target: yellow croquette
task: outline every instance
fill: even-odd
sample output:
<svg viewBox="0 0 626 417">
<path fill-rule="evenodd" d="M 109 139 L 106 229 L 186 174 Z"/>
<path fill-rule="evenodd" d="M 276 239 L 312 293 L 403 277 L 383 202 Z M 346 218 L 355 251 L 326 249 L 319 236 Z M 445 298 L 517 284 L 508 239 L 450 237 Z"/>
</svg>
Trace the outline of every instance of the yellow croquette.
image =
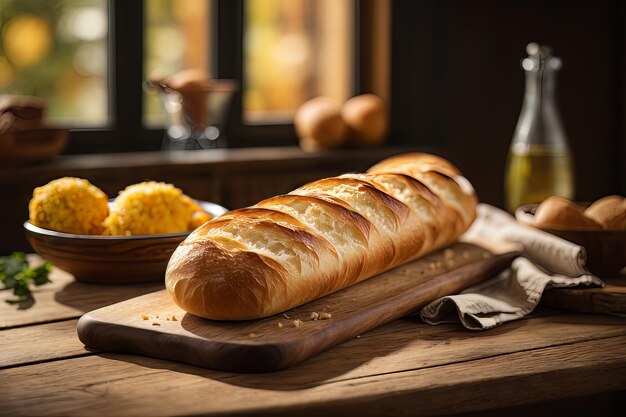
<svg viewBox="0 0 626 417">
<path fill-rule="evenodd" d="M 31 223 L 42 228 L 68 233 L 83 234 L 101 234 L 104 230 L 102 223 L 109 213 L 108 206 L 108 198 L 105 193 L 85 179 L 65 177 L 50 182 L 45 185 L 35 189 L 29 205 L 29 218 Z"/>
<path fill-rule="evenodd" d="M 132 185 L 121 191 L 111 206 L 109 216 L 104 220 L 105 234 L 114 235 L 141 235 L 175 233 L 183 232 L 194 229 L 201 219 L 209 220 L 196 203 L 179 189 L 168 183 L 150 181 Z"/>
</svg>

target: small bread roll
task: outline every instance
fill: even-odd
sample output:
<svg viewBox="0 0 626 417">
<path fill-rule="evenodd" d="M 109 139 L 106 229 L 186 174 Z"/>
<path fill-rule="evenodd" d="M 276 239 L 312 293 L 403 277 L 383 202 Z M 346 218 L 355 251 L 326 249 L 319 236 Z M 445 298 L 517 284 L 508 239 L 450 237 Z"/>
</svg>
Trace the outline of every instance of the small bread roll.
<svg viewBox="0 0 626 417">
<path fill-rule="evenodd" d="M 352 98 L 343 105 L 341 113 L 344 121 L 349 129 L 350 140 L 354 143 L 360 145 L 380 145 L 384 140 L 388 126 L 388 119 L 386 107 L 384 101 L 378 96 L 374 94 L 364 94 Z"/>
<path fill-rule="evenodd" d="M 600 224 L 603 229 L 610 230 L 626 230 L 626 200 L 624 197 L 617 195 L 611 195 L 600 199 L 595 202 L 585 210 L 584 214 L 589 218 Z"/>
<path fill-rule="evenodd" d="M 535 215 L 535 227 L 563 230 L 601 230 L 600 225 L 593 220 L 585 216 L 583 209 L 569 200 L 558 196 L 551 196 L 542 202 L 537 208 Z"/>
<path fill-rule="evenodd" d="M 297 111 L 294 117 L 294 122 L 297 133 L 300 139 L 300 144 L 303 149 L 308 152 L 313 152 L 325 148 L 330 148 L 339 146 L 345 143 L 346 133 L 346 127 L 341 115 L 341 110 L 337 104 L 329 98 L 320 96 L 312 99 L 304 103 Z"/>
<path fill-rule="evenodd" d="M 173 89 L 182 93 L 185 92 L 209 92 L 211 88 L 211 81 L 207 74 L 203 71 L 198 69 L 186 69 L 177 73 L 170 78 L 168 85 Z"/>
<path fill-rule="evenodd" d="M 197 69 L 186 69 L 172 76 L 168 83 L 169 87 L 179 92 L 182 98 L 183 113 L 196 125 L 196 129 L 201 130 L 205 129 L 210 123 L 211 116 L 208 101 L 208 96 L 211 90 L 211 81 L 205 72 Z"/>
</svg>

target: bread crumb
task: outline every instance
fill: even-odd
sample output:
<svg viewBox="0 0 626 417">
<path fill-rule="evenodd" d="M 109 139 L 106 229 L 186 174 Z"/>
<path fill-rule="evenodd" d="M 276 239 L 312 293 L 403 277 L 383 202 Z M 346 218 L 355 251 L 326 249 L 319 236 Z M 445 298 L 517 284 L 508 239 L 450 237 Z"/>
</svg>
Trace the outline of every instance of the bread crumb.
<svg viewBox="0 0 626 417">
<path fill-rule="evenodd" d="M 455 261 L 453 259 L 449 259 L 446 261 L 446 265 L 450 268 L 454 268 L 455 264 Z"/>
<path fill-rule="evenodd" d="M 283 313 L 282 316 L 286 319 L 290 320 L 292 317 L 290 317 L 287 313 Z"/>
<path fill-rule="evenodd" d="M 316 312 L 312 312 L 310 316 L 311 320 L 315 321 L 319 319 L 320 314 Z"/>
<path fill-rule="evenodd" d="M 356 338 L 361 338 L 361 335 L 357 335 Z"/>
<path fill-rule="evenodd" d="M 177 317 L 174 315 L 172 315 L 171 318 L 172 321 L 178 321 Z"/>
<path fill-rule="evenodd" d="M 428 267 L 430 269 L 435 269 L 436 265 L 434 262 L 429 262 Z"/>
<path fill-rule="evenodd" d="M 482 254 L 482 258 L 486 259 L 491 257 L 491 254 L 487 252 L 485 252 Z"/>
<path fill-rule="evenodd" d="M 468 251 L 463 251 L 462 255 L 464 259 L 469 259 L 470 257 L 470 255 Z"/>
<path fill-rule="evenodd" d="M 332 318 L 332 314 L 327 312 L 321 312 L 323 313 L 319 313 L 319 320 L 324 320 Z"/>
<path fill-rule="evenodd" d="M 441 261 L 437 261 L 436 264 L 437 267 L 441 267 L 443 266 L 443 262 Z"/>
<path fill-rule="evenodd" d="M 280 322 L 278 322 L 277 325 L 278 328 L 283 328 L 284 327 L 282 323 Z"/>
<path fill-rule="evenodd" d="M 141 315 L 142 320 L 148 320 L 149 318 L 149 316 L 147 314 L 143 313 Z"/>
<path fill-rule="evenodd" d="M 293 323 L 293 327 L 299 327 L 304 323 L 301 320 L 297 319 L 296 319 L 291 323 Z"/>
<path fill-rule="evenodd" d="M 159 314 L 158 314 L 154 317 L 159 318 Z"/>
<path fill-rule="evenodd" d="M 249 333 L 248 336 L 252 338 L 256 337 L 257 335 L 254 333 Z"/>
<path fill-rule="evenodd" d="M 160 326 L 161 324 L 157 322 L 153 322 L 152 325 L 155 326 Z"/>
<path fill-rule="evenodd" d="M 444 259 L 449 260 L 447 259 L 452 259 L 454 256 L 454 251 L 450 249 L 445 249 L 443 253 L 443 255 Z"/>
</svg>

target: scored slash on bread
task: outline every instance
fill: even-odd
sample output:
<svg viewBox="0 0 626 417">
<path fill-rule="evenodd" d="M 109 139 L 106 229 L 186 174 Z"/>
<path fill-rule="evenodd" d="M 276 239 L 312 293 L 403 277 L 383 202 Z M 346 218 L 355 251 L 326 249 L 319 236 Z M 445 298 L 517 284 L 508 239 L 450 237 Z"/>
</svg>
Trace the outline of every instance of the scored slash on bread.
<svg viewBox="0 0 626 417">
<path fill-rule="evenodd" d="M 426 154 L 408 154 L 388 159 L 374 166 L 365 174 L 349 174 L 320 180 L 303 186 L 288 194 L 267 199 L 254 206 L 226 213 L 195 230 L 177 249 L 170 260 L 166 274 L 166 287 L 173 301 L 183 309 L 195 315 L 215 320 L 245 320 L 270 316 L 339 290 L 452 243 L 468 228 L 475 218 L 477 201 L 473 188 L 454 166 L 442 158 Z"/>
</svg>

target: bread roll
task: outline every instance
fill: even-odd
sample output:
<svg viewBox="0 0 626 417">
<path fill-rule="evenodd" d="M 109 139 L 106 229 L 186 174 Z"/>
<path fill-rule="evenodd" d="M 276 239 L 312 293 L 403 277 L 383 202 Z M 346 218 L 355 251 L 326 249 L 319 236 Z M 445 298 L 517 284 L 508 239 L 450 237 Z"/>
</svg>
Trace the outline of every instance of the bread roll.
<svg viewBox="0 0 626 417">
<path fill-rule="evenodd" d="M 540 203 L 536 210 L 534 227 L 562 230 L 600 230 L 601 226 L 592 219 L 585 216 L 584 211 L 581 207 L 569 200 L 558 196 L 551 196 Z"/>
<path fill-rule="evenodd" d="M 182 105 L 184 114 L 196 125 L 196 129 L 205 129 L 209 124 L 211 117 L 208 99 L 211 89 L 211 80 L 206 72 L 196 69 L 186 69 L 172 76 L 168 82 L 169 87 L 179 92 L 182 97 Z"/>
<path fill-rule="evenodd" d="M 438 157 L 422 154 L 410 154 L 389 159 L 369 170 L 367 174 L 350 174 L 320 180 L 303 186 L 290 193 L 265 200 L 254 206 L 229 212 L 197 228 L 176 250 L 170 260 L 166 274 L 166 288 L 174 302 L 183 309 L 195 315 L 215 320 L 241 320 L 262 318 L 284 311 L 344 288 L 451 243 L 466 230 L 475 218 L 477 199 L 471 186 L 453 165 Z"/>
<path fill-rule="evenodd" d="M 341 113 L 343 119 L 348 128 L 349 132 L 350 141 L 357 145 L 379 145 L 384 141 L 388 126 L 388 116 L 384 101 L 378 96 L 374 94 L 363 94 L 350 99 L 342 106 Z"/>
<path fill-rule="evenodd" d="M 341 116 L 341 109 L 333 100 L 327 97 L 318 96 L 308 101 L 299 107 L 294 116 L 294 124 L 300 140 L 300 145 L 303 150 L 307 152 L 315 152 L 327 148 L 331 148 L 339 146 L 345 143 L 347 128 Z"/>
<path fill-rule="evenodd" d="M 626 230 L 626 199 L 618 195 L 611 195 L 600 199 L 595 202 L 589 207 L 584 212 L 586 216 L 601 225 L 603 229 L 610 230 Z"/>
</svg>

